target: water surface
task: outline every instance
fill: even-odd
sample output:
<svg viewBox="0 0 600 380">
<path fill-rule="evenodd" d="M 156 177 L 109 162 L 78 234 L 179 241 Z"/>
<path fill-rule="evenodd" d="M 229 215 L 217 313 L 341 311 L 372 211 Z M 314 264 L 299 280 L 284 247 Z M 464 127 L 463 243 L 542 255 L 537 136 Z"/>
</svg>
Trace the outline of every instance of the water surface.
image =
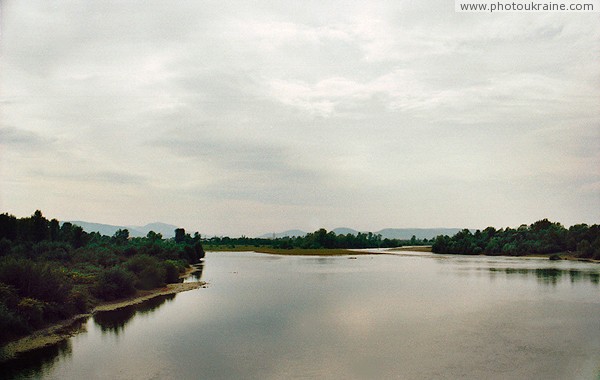
<svg viewBox="0 0 600 380">
<path fill-rule="evenodd" d="M 358 379 L 377 378 L 426 379 L 484 378 L 489 379 L 597 379 L 600 371 L 600 265 L 588 263 L 515 258 L 446 256 L 417 253 L 403 253 L 392 255 L 358 255 L 355 260 L 347 257 L 295 257 L 233 252 L 208 252 L 201 279 L 210 283 L 208 287 L 154 300 L 140 307 L 99 314 L 87 321 L 86 331 L 57 346 L 11 365 L 13 369 L 4 375 L 17 378 L 69 379 L 161 379 L 165 378 L 256 379 L 306 378 Z"/>
</svg>

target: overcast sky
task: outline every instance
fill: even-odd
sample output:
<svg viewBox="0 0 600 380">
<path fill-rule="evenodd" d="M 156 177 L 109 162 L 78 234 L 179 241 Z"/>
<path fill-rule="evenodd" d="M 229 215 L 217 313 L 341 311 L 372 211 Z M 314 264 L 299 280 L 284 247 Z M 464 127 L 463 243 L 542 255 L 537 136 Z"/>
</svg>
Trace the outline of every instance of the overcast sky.
<svg viewBox="0 0 600 380">
<path fill-rule="evenodd" d="M 600 223 L 600 13 L 455 13 L 452 0 L 339 1 L 31 1 L 1 0 L 0 131 L 0 211 L 23 217 L 40 208 L 48 218 L 137 226 L 160 220 L 206 234 L 255 235 L 295 228 L 309 231 L 343 226 L 372 231 L 387 227 L 513 227 L 545 218 L 568 225 Z"/>
</svg>

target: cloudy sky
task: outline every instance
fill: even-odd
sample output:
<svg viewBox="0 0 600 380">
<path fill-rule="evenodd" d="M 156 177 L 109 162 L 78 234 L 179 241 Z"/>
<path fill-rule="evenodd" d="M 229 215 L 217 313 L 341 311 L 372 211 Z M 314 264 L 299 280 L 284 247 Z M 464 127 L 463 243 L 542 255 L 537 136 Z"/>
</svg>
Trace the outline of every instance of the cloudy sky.
<svg viewBox="0 0 600 380">
<path fill-rule="evenodd" d="M 22 217 L 40 208 L 47 217 L 123 225 L 141 225 L 159 220 L 205 234 L 252 235 L 297 228 L 309 231 L 343 226 L 372 231 L 387 227 L 513 227 L 545 218 L 567 225 L 600 222 L 600 13 L 456 13 L 451 0 L 335 1 L 25 1 L 1 1 L 0 74 L 0 211 Z"/>
</svg>

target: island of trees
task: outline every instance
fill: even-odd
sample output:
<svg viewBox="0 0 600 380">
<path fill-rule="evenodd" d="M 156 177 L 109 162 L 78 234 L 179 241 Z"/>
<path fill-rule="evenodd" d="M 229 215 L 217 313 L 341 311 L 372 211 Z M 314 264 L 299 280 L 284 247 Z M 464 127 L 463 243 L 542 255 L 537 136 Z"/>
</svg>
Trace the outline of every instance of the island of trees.
<svg viewBox="0 0 600 380">
<path fill-rule="evenodd" d="M 522 225 L 515 229 L 509 227 L 498 230 L 490 226 L 482 231 L 477 230 L 473 233 L 466 228 L 453 236 L 439 236 L 433 240 L 432 251 L 436 253 L 452 254 L 477 255 L 481 254 L 490 255 L 498 255 L 519 256 L 535 254 L 552 254 L 567 253 L 575 257 L 600 260 L 600 226 L 595 224 L 590 226 L 583 224 L 574 225 L 567 229 L 559 223 L 552 222 L 547 219 L 543 219 L 530 225 Z"/>
<path fill-rule="evenodd" d="M 67 222 L 61 225 L 57 219 L 47 220 L 38 209 L 31 217 L 19 218 L 5 213 L 0 215 L 0 344 L 33 331 L 55 321 L 66 319 L 77 314 L 86 313 L 98 303 L 131 296 L 139 290 L 151 289 L 180 281 L 179 277 L 189 266 L 205 256 L 199 233 L 190 236 L 182 229 L 175 230 L 175 239 L 163 239 L 162 235 L 151 231 L 144 238 L 131 238 L 127 229 L 118 230 L 112 237 L 103 236 L 98 233 L 87 233 L 80 227 Z"/>
<path fill-rule="evenodd" d="M 224 249 L 240 247 L 267 247 L 275 249 L 352 249 L 375 248 L 390 248 L 409 245 L 414 246 L 421 245 L 425 245 L 430 242 L 426 239 L 418 239 L 414 236 L 410 239 L 396 239 L 382 238 L 382 234 L 375 234 L 371 232 L 359 232 L 356 234 L 336 234 L 335 232 L 324 229 L 320 229 L 316 231 L 302 236 L 282 237 L 270 239 L 266 238 L 251 238 L 243 236 L 238 238 L 222 237 L 211 237 L 202 241 L 207 250 L 215 249 L 219 250 Z"/>
</svg>

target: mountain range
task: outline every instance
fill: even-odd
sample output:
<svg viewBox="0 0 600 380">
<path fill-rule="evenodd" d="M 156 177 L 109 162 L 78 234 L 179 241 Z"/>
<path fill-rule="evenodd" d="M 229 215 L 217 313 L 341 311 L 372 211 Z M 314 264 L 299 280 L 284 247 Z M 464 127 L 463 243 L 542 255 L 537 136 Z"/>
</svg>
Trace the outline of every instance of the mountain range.
<svg viewBox="0 0 600 380">
<path fill-rule="evenodd" d="M 118 229 L 128 229 L 131 237 L 145 237 L 150 230 L 162 234 L 164 238 L 170 238 L 174 237 L 174 232 L 177 226 L 158 222 L 147 224 L 143 226 L 121 226 L 81 221 L 70 221 L 70 223 L 80 226 L 87 232 L 98 232 L 103 235 L 113 236 Z M 382 238 L 409 240 L 413 236 L 419 239 L 430 239 L 440 235 L 447 235 L 451 236 L 463 229 L 457 228 L 386 228 L 372 233 L 382 235 Z M 263 238 L 302 237 L 308 233 L 298 229 L 294 229 L 281 232 L 264 234 L 258 237 Z M 341 227 L 331 230 L 337 235 L 343 235 L 350 234 L 355 235 L 361 232 L 367 233 L 364 231 L 358 231 L 354 229 L 345 227 Z"/>
<path fill-rule="evenodd" d="M 174 231 L 178 226 L 158 222 L 147 224 L 143 226 L 120 226 L 80 221 L 70 221 L 71 224 L 77 225 L 83 228 L 83 230 L 89 233 L 94 232 L 98 232 L 102 235 L 113 236 L 118 229 L 126 229 L 129 231 L 130 237 L 145 237 L 149 231 L 153 231 L 162 234 L 164 238 L 171 238 L 175 235 Z"/>
</svg>

